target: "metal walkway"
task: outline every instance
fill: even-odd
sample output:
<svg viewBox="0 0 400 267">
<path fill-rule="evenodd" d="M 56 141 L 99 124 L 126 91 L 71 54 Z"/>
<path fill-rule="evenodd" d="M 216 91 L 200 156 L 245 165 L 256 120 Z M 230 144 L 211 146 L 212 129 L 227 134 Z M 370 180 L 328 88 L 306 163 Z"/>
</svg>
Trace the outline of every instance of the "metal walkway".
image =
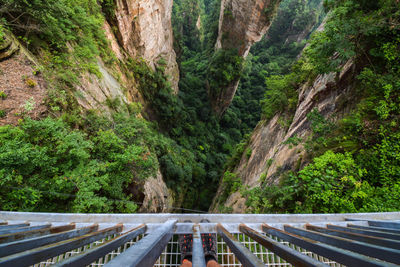
<svg viewBox="0 0 400 267">
<path fill-rule="evenodd" d="M 107 266 L 180 266 L 180 257 L 178 235 L 184 233 L 192 233 L 194 238 L 193 251 L 193 266 L 205 266 L 200 233 L 216 233 L 219 263 L 223 266 L 395 266 L 400 265 L 400 213 L 337 214 L 289 215 L 176 214 L 65 214 L 43 213 L 0 212 L 0 266 Z M 208 219 L 211 223 L 199 223 L 203 219 Z M 189 219 L 193 223 L 183 223 Z"/>
</svg>

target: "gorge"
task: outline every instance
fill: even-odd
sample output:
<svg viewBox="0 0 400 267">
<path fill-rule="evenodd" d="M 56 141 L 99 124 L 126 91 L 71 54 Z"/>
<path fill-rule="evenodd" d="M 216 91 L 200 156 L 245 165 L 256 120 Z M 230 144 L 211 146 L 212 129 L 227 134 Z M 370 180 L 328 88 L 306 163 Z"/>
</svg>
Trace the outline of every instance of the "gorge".
<svg viewBox="0 0 400 267">
<path fill-rule="evenodd" d="M 399 135 L 399 64 L 400 55 L 399 3 L 395 0 L 372 3 L 368 1 L 274 0 L 120 0 L 44 1 L 0 0 L 0 206 L 2 210 L 129 213 L 136 212 L 231 212 L 240 213 L 393 211 L 400 204 L 397 196 L 400 188 Z"/>
</svg>

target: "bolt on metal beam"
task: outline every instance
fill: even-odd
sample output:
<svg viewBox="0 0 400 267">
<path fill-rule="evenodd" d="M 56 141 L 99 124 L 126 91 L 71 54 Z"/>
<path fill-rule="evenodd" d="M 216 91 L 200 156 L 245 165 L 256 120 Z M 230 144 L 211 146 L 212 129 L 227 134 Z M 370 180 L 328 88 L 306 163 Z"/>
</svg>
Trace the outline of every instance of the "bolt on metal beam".
<svg viewBox="0 0 400 267">
<path fill-rule="evenodd" d="M 260 244 L 280 257 L 286 261 L 296 266 L 302 267 L 305 266 L 330 266 L 320 262 L 297 251 L 274 240 L 268 237 L 262 235 L 254 230 L 243 224 L 240 224 L 239 229 L 242 232 Z"/>
<path fill-rule="evenodd" d="M 160 227 L 136 243 L 131 247 L 117 257 L 112 260 L 104 266 L 111 267 L 118 267 L 122 266 L 127 267 L 151 267 L 155 262 L 158 258 L 168 243 L 171 238 L 173 234 L 175 225 L 178 220 L 169 220 Z"/>
<path fill-rule="evenodd" d="M 108 253 L 116 249 L 140 235 L 145 233 L 147 228 L 144 224 L 140 226 L 135 228 L 99 246 L 89 250 L 84 251 L 83 253 L 76 256 L 71 257 L 53 266 L 62 267 L 80 267 L 86 266 L 104 256 Z"/>
<path fill-rule="evenodd" d="M 239 260 L 244 267 L 265 267 L 265 264 L 256 256 L 249 250 L 240 242 L 235 239 L 221 224 L 217 224 L 217 231 L 222 237 L 231 250 Z"/>
<path fill-rule="evenodd" d="M 306 237 L 311 239 L 329 244 L 338 247 L 358 253 L 393 263 L 400 264 L 400 251 L 395 249 L 381 247 L 361 242 L 333 236 L 316 232 L 298 228 L 288 225 L 284 225 L 285 231 L 298 235 Z"/>
<path fill-rule="evenodd" d="M 91 233 L 64 241 L 30 250 L 8 256 L 9 257 L 0 258 L 0 267 L 7 266 L 18 266 L 20 267 L 33 265 L 43 260 L 46 260 L 53 257 L 64 253 L 84 246 L 107 237 L 121 232 L 123 227 L 122 223 L 112 227 L 111 227 L 95 232 Z"/>
</svg>

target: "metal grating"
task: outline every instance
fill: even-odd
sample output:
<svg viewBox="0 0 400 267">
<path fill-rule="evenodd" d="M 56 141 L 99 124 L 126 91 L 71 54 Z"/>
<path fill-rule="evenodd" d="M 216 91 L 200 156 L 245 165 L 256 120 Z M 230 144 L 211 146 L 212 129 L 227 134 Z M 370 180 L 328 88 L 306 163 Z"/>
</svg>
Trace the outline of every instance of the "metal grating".
<svg viewBox="0 0 400 267">
<path fill-rule="evenodd" d="M 277 266 L 281 267 L 286 266 L 292 266 L 292 265 L 247 236 L 241 233 L 234 233 L 235 238 L 239 240 L 243 244 L 266 264 L 266 266 Z M 181 260 L 177 235 L 175 235 L 164 250 L 154 265 L 154 267 L 179 267 Z M 226 267 L 239 267 L 242 265 L 219 235 L 217 238 L 218 258 L 220 265 Z M 82 248 L 72 251 L 66 253 L 35 265 L 35 267 L 41 267 L 50 266 L 72 256 L 76 255 L 85 251 L 86 249 L 103 244 L 107 239 L 103 239 L 92 244 L 87 248 Z M 127 243 L 117 250 L 111 252 L 97 261 L 89 265 L 93 267 L 102 266 L 123 252 L 133 244 L 142 238 L 144 234 L 134 240 Z M 279 242 L 292 248 L 304 254 L 314 258 L 331 266 L 343 266 L 333 261 L 306 250 L 277 238 L 274 239 Z"/>
<path fill-rule="evenodd" d="M 221 266 L 335 266 L 399 266 L 400 262 L 400 213 L 345 214 L 315 215 L 224 215 L 164 214 L 152 215 L 146 214 L 124 215 L 53 214 L 0 212 L 0 266 L 153 266 L 157 267 L 168 266 L 180 266 L 180 254 L 177 234 L 192 233 L 196 226 L 203 233 L 217 233 L 218 260 Z M 203 218 L 207 219 L 213 223 L 198 223 Z M 189 219 L 194 223 L 180 223 Z M 203 252 L 194 251 L 194 254 Z M 39 259 L 36 263 L 33 258 Z"/>
</svg>

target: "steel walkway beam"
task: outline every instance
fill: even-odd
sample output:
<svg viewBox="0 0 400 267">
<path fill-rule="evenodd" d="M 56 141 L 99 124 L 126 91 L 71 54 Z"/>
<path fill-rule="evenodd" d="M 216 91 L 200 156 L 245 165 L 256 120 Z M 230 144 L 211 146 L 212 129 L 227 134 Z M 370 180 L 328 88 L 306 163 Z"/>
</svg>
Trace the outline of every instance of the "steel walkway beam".
<svg viewBox="0 0 400 267">
<path fill-rule="evenodd" d="M 95 232 L 74 238 L 64 241 L 30 250 L 15 254 L 0 259 L 0 267 L 13 266 L 23 267 L 24 266 L 30 266 L 53 257 L 60 255 L 64 253 L 84 246 L 107 237 L 121 232 L 123 227 L 122 224 L 118 224 L 118 225 Z"/>
<path fill-rule="evenodd" d="M 368 220 L 368 223 L 370 226 L 379 227 L 394 229 L 400 230 L 400 223 L 398 222 L 379 221 L 378 221 Z"/>
<path fill-rule="evenodd" d="M 14 233 L 12 234 L 0 235 L 0 244 L 5 243 L 11 242 L 24 239 L 36 237 L 44 235 L 48 235 L 50 234 L 63 232 L 74 229 L 76 224 L 72 223 L 71 224 L 60 226 L 48 228 L 44 229 L 34 230 L 23 232 Z"/>
<path fill-rule="evenodd" d="M 379 266 L 382 267 L 393 266 L 397 266 L 397 265 L 375 260 L 375 259 L 356 253 L 319 242 L 299 235 L 295 235 L 276 228 L 274 228 L 268 225 L 264 224 L 262 227 L 264 232 L 268 234 L 279 238 L 283 240 L 319 255 L 335 261 L 341 264 L 348 266 L 352 266 L 357 267 L 361 266 L 366 267 L 375 267 Z"/>
<path fill-rule="evenodd" d="M 352 224 L 347 224 L 348 227 L 362 229 L 375 231 L 386 232 L 391 233 L 400 234 L 400 230 L 390 229 L 390 228 L 372 227 L 364 226 Z"/>
<path fill-rule="evenodd" d="M 284 226 L 285 231 L 289 232 L 293 234 L 302 236 L 321 242 L 328 244 L 358 253 L 359 253 L 393 263 L 400 264 L 400 251 L 393 249 L 389 248 L 385 248 L 361 242 L 333 236 L 316 232 L 293 227 L 289 225 Z"/>
<path fill-rule="evenodd" d="M 51 226 L 51 224 L 43 224 L 45 225 L 32 226 L 16 228 L 8 229 L 6 230 L 0 229 L 0 235 L 9 234 L 15 233 L 28 231 L 42 229 L 46 228 L 50 228 Z"/>
<path fill-rule="evenodd" d="M 20 223 L 22 224 L 4 225 L 0 225 L 0 229 L 1 231 L 11 229 L 25 227 L 30 226 L 30 223 Z"/>
<path fill-rule="evenodd" d="M 295 250 L 276 241 L 268 237 L 262 235 L 254 230 L 243 224 L 239 225 L 239 230 L 260 244 L 280 257 L 286 261 L 296 266 L 301 266 L 299 267 L 308 266 L 330 266 L 320 262 Z"/>
<path fill-rule="evenodd" d="M 2 257 L 17 253 L 36 248 L 46 245 L 77 237 L 96 231 L 98 230 L 98 225 L 96 224 L 91 226 L 70 231 L 66 232 L 39 237 L 22 240 L 9 243 L 1 244 L 0 247 L 0 257 Z"/>
<path fill-rule="evenodd" d="M 206 267 L 205 259 L 204 255 L 204 251 L 201 238 L 200 227 L 197 223 L 193 227 L 193 249 L 192 260 L 193 266 L 198 267 Z"/>
<path fill-rule="evenodd" d="M 102 257 L 106 255 L 110 252 L 117 249 L 126 243 L 129 242 L 138 236 L 145 233 L 147 228 L 144 224 L 138 227 L 127 232 L 122 235 L 115 238 L 99 246 L 89 250 L 85 251 L 81 254 L 69 258 L 53 266 L 64 267 L 78 267 L 82 266 L 83 267 L 88 265 Z"/>
<path fill-rule="evenodd" d="M 174 228 L 177 221 L 175 220 L 169 220 L 160 227 L 136 243 L 131 247 L 117 257 L 112 260 L 104 266 L 111 267 L 118 267 L 122 266 L 127 267 L 135 267 L 133 266 L 142 267 L 151 267 L 159 257 L 171 238 L 173 234 Z"/>
<path fill-rule="evenodd" d="M 400 242 L 400 235 L 398 234 L 393 234 L 384 232 L 367 230 L 360 229 L 348 227 L 339 226 L 330 224 L 328 224 L 327 227 L 329 229 L 339 230 L 342 231 L 355 233 L 360 234 L 377 237 L 385 238 L 395 240 L 399 240 Z"/>
<path fill-rule="evenodd" d="M 336 236 L 348 239 L 355 240 L 366 243 L 395 249 L 400 249 L 400 242 L 395 240 L 385 239 L 386 238 L 368 236 L 363 234 L 353 233 L 333 229 L 329 229 L 308 224 L 307 223 L 306 228 L 306 229 L 326 234 L 334 236 Z"/>
<path fill-rule="evenodd" d="M 396 229 L 400 230 L 400 221 L 391 221 L 375 220 L 365 219 L 361 219 L 345 218 L 346 221 L 364 221 L 368 222 L 369 226 L 380 227 L 385 228 Z"/>
<path fill-rule="evenodd" d="M 221 224 L 217 224 L 217 231 L 222 237 L 231 250 L 239 260 L 242 264 L 245 267 L 265 267 L 265 264 L 249 250 L 240 242 L 235 239 Z"/>
</svg>

